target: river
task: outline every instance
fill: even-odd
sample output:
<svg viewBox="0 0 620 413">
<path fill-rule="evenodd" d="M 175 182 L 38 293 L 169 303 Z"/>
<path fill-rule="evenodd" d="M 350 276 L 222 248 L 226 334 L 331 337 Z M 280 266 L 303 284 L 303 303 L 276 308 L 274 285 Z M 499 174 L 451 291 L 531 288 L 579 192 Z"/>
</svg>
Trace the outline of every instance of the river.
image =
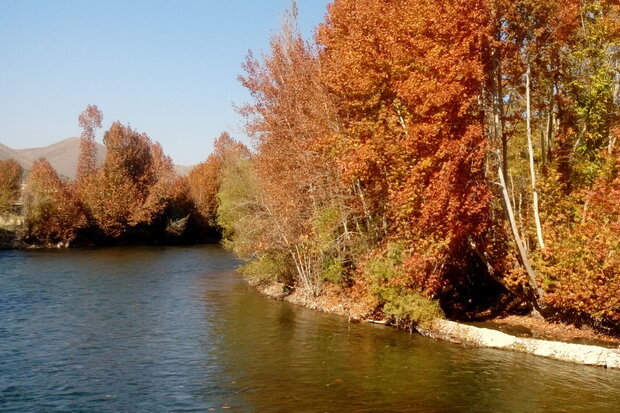
<svg viewBox="0 0 620 413">
<path fill-rule="evenodd" d="M 49 251 L 0 251 L 0 411 L 136 412 L 201 411 L 287 412 L 607 412 L 620 412 L 620 372 L 576 365 L 500 350 L 469 348 L 423 338 L 376 325 L 348 324 L 344 319 L 262 297 L 250 289 L 234 270 L 239 263 L 230 253 L 214 245 L 190 247 L 134 247 Z"/>
</svg>

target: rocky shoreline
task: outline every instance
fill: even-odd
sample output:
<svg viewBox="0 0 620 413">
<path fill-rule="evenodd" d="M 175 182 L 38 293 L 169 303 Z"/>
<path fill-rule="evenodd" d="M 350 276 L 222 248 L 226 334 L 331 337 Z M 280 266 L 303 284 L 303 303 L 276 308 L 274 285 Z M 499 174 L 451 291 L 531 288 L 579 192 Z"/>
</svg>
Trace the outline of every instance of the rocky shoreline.
<svg viewBox="0 0 620 413">
<path fill-rule="evenodd" d="M 476 327 L 445 320 L 437 319 L 427 328 L 420 327 L 416 328 L 420 334 L 431 338 L 478 347 L 494 348 L 520 352 L 573 363 L 608 368 L 620 369 L 620 349 L 613 349 L 597 346 L 528 338 L 521 338 L 491 329 Z"/>
<path fill-rule="evenodd" d="M 501 349 L 525 353 L 572 363 L 607 368 L 620 369 L 620 348 L 609 348 L 601 346 L 580 344 L 524 337 L 519 337 L 488 328 L 477 327 L 441 319 L 436 319 L 428 327 L 417 327 L 416 330 L 423 336 L 469 346 Z M 317 297 L 313 297 L 300 291 L 294 290 L 290 292 L 286 291 L 282 283 L 256 284 L 250 284 L 262 294 L 274 299 L 286 301 L 315 310 L 346 317 L 350 321 L 387 324 L 384 320 L 375 320 L 366 318 L 367 306 L 358 301 L 335 294 L 328 294 Z"/>
</svg>

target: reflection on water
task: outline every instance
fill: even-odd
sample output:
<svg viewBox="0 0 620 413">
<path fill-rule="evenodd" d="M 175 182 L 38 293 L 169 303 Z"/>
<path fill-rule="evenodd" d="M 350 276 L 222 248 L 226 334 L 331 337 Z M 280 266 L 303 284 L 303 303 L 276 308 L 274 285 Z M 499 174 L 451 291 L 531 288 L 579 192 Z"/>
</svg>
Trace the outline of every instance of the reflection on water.
<svg viewBox="0 0 620 413">
<path fill-rule="evenodd" d="M 473 349 L 435 341 L 373 325 L 349 324 L 340 318 L 265 299 L 249 290 L 233 270 L 239 262 L 217 246 L 193 247 L 156 247 L 37 252 L 0 252 L 0 411 L 204 411 L 209 409 L 266 412 L 418 411 L 423 412 L 502 411 L 619 411 L 620 402 L 620 372 L 584 367 L 498 350 Z"/>
</svg>

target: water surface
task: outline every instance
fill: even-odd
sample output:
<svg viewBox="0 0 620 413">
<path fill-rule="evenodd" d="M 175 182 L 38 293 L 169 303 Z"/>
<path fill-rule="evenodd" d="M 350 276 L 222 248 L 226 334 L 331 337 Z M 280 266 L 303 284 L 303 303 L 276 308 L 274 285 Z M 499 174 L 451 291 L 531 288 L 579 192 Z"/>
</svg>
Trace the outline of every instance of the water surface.
<svg viewBox="0 0 620 413">
<path fill-rule="evenodd" d="M 75 412 L 124 411 L 164 412 L 175 411 L 309 412 L 538 412 L 620 412 L 620 372 L 553 361 L 523 354 L 487 349 L 475 349 L 439 342 L 379 326 L 347 323 L 341 318 L 266 299 L 250 290 L 234 270 L 239 263 L 231 254 L 216 246 L 192 247 L 133 247 L 58 251 L 0 251 L 0 411 L 68 411 Z"/>
</svg>

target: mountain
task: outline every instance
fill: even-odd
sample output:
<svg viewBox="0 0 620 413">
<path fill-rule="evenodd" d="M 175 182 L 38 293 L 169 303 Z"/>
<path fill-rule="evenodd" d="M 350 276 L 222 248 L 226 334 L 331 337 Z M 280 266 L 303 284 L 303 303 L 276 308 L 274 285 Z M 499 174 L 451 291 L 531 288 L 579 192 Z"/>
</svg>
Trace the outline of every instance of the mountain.
<svg viewBox="0 0 620 413">
<path fill-rule="evenodd" d="M 175 163 L 174 168 L 174 169 L 177 175 L 182 176 L 187 176 L 193 167 L 194 166 L 176 165 Z"/>
<path fill-rule="evenodd" d="M 74 178 L 76 174 L 80 149 L 80 138 L 72 137 L 45 147 L 14 150 L 18 153 L 25 157 L 34 161 L 40 158 L 46 158 L 55 169 L 59 175 L 70 178 Z M 105 146 L 97 143 L 97 163 L 102 164 L 105 158 L 106 150 Z"/>
<path fill-rule="evenodd" d="M 29 169 L 32 165 L 32 160 L 27 157 L 23 155 L 17 151 L 2 144 L 0 144 L 0 160 L 15 159 L 25 170 Z"/>
<path fill-rule="evenodd" d="M 80 138 L 74 137 L 59 141 L 49 146 L 23 149 L 13 149 L 0 143 L 0 160 L 13 158 L 26 170 L 30 169 L 35 160 L 45 157 L 55 169 L 59 175 L 68 178 L 74 179 L 76 175 L 79 155 L 80 151 Z M 105 159 L 107 151 L 105 147 L 97 142 L 97 162 L 100 166 Z M 181 176 L 187 175 L 192 167 L 190 166 L 174 165 L 175 172 Z"/>
</svg>

